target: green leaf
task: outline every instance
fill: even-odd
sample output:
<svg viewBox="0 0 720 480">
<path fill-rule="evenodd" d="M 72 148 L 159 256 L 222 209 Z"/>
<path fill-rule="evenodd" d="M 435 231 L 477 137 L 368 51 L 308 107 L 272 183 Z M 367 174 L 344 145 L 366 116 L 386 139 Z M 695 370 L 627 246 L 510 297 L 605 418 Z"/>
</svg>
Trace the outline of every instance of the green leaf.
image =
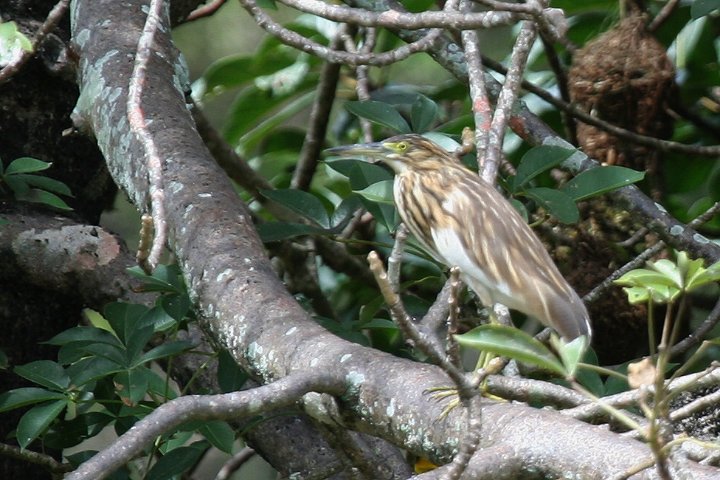
<svg viewBox="0 0 720 480">
<path fill-rule="evenodd" d="M 464 334 L 454 336 L 460 345 L 480 351 L 490 352 L 500 356 L 504 356 L 554 372 L 564 376 L 568 374 L 567 370 L 554 354 L 543 344 L 529 335 L 516 328 L 503 325 L 492 324 L 479 326 Z"/>
<path fill-rule="evenodd" d="M 626 273 L 618 279 L 614 281 L 615 284 L 623 286 L 636 286 L 652 288 L 658 286 L 672 286 L 676 285 L 675 281 L 662 273 L 655 270 L 645 269 L 636 269 Z"/>
<path fill-rule="evenodd" d="M 18 375 L 40 385 L 52 390 L 63 391 L 69 387 L 70 383 L 70 379 L 62 366 L 55 362 L 47 360 L 39 360 L 24 365 L 15 367 L 14 372 Z"/>
<path fill-rule="evenodd" d="M 398 216 L 394 204 L 380 203 L 363 198 L 363 203 L 365 207 L 373 216 L 376 221 L 390 232 L 394 231 L 398 224 Z"/>
<path fill-rule="evenodd" d="M 257 231 L 262 241 L 265 243 L 275 242 L 305 235 L 313 235 L 328 234 L 326 230 L 309 225 L 287 222 L 267 222 L 257 225 Z"/>
<path fill-rule="evenodd" d="M 84 356 L 90 355 L 106 359 L 121 367 L 127 368 L 130 366 L 131 362 L 124 347 L 116 348 L 101 344 L 88 344 L 81 347 Z"/>
<path fill-rule="evenodd" d="M 56 195 L 50 192 L 34 188 L 30 188 L 27 192 L 20 194 L 16 194 L 16 198 L 21 201 L 25 201 L 29 202 L 42 204 L 50 206 L 60 210 L 69 211 L 73 210 L 66 202 Z"/>
<path fill-rule="evenodd" d="M 213 446 L 226 453 L 231 454 L 235 438 L 235 432 L 226 422 L 217 420 L 205 422 L 204 425 L 199 428 L 199 433 L 203 435 Z"/>
<path fill-rule="evenodd" d="M 0 412 L 6 411 L 37 403 L 53 400 L 58 400 L 66 398 L 62 393 L 57 392 L 35 387 L 25 387 L 3 392 L 0 396 Z"/>
<path fill-rule="evenodd" d="M 643 179 L 645 174 L 629 168 L 617 166 L 601 166 L 580 173 L 565 184 L 561 189 L 576 201 L 584 200 L 637 182 Z"/>
<path fill-rule="evenodd" d="M 46 162 L 30 157 L 20 157 L 11 162 L 5 171 L 5 175 L 13 175 L 23 173 L 29 173 L 42 171 L 51 167 L 53 163 Z"/>
<path fill-rule="evenodd" d="M 667 259 L 662 259 L 651 263 L 652 268 L 660 273 L 670 281 L 672 286 L 677 286 L 678 288 L 682 288 L 684 283 L 682 273 L 675 263 Z"/>
<path fill-rule="evenodd" d="M 372 202 L 393 205 L 393 180 L 384 180 L 373 184 L 361 190 L 355 192 L 364 198 Z"/>
<path fill-rule="evenodd" d="M 413 102 L 411 112 L 411 122 L 414 132 L 421 133 L 425 132 L 430 129 L 436 118 L 438 113 L 438 107 L 436 103 L 424 95 L 418 94 L 417 99 Z"/>
<path fill-rule="evenodd" d="M 575 377 L 577 381 L 595 395 L 599 397 L 606 395 L 605 386 L 603 382 L 603 379 L 597 370 L 581 365 L 580 367 L 575 373 Z M 587 348 L 583 361 L 585 364 L 592 365 L 598 365 L 598 361 L 596 353 L 591 348 Z"/>
<path fill-rule="evenodd" d="M 178 322 L 182 321 L 185 317 L 187 317 L 191 310 L 191 302 L 188 295 L 184 293 L 180 294 L 171 294 L 162 296 L 159 300 L 159 303 L 163 310 L 176 321 Z M 155 326 L 155 331 L 158 331 L 158 325 L 155 320 L 147 321 Z M 145 316 L 150 315 L 149 311 Z"/>
<path fill-rule="evenodd" d="M 193 343 L 186 340 L 178 340 L 162 344 L 146 352 L 136 363 L 139 365 L 163 358 L 173 356 L 185 351 L 191 350 L 193 347 Z"/>
<path fill-rule="evenodd" d="M 21 449 L 24 449 L 42 434 L 56 418 L 60 415 L 67 405 L 67 398 L 61 400 L 57 400 L 47 404 L 37 405 L 23 415 L 18 424 L 16 434 L 17 439 Z"/>
<path fill-rule="evenodd" d="M 143 323 L 152 324 L 154 332 L 164 332 L 169 330 L 178 325 L 178 320 L 169 315 L 165 308 L 160 305 L 156 305 L 143 315 Z M 160 297 L 157 303 L 161 304 L 167 296 L 168 297 L 174 296 L 174 294 Z"/>
<path fill-rule="evenodd" d="M 324 205 L 316 196 L 302 190 L 290 189 L 278 189 L 276 190 L 261 190 L 260 193 L 265 197 L 277 203 L 311 221 L 317 225 L 324 228 L 330 228 L 330 221 L 328 213 Z"/>
<path fill-rule="evenodd" d="M 67 371 L 72 381 L 72 384 L 79 387 L 91 382 L 116 374 L 124 368 L 123 365 L 102 357 L 93 356 L 82 359 L 76 363 L 68 367 Z"/>
<path fill-rule="evenodd" d="M 61 182 L 49 177 L 29 174 L 17 174 L 12 177 L 31 186 L 37 187 L 42 190 L 72 197 L 72 194 L 68 186 Z"/>
<path fill-rule="evenodd" d="M 359 195 L 351 194 L 342 201 L 336 208 L 332 215 L 331 222 L 332 222 L 333 230 L 340 228 L 344 228 L 348 221 L 352 219 L 354 215 L 359 209 L 363 208 L 361 198 Z"/>
<path fill-rule="evenodd" d="M 574 376 L 579 364 L 582 359 L 584 354 L 588 347 L 588 339 L 584 336 L 579 337 L 567 343 L 553 334 L 550 339 L 550 340 L 553 347 L 560 357 L 565 368 L 568 376 Z"/>
<path fill-rule="evenodd" d="M 689 274 L 686 280 L 686 291 L 688 292 L 701 287 L 707 284 L 720 281 L 720 260 L 706 269 L 703 268 Z"/>
<path fill-rule="evenodd" d="M 210 65 L 202 76 L 202 88 L 200 94 L 208 93 L 212 95 L 223 92 L 228 89 L 241 86 L 253 81 L 256 77 L 267 75 L 289 66 L 295 62 L 296 54 L 288 49 L 282 48 L 264 49 L 263 53 L 250 56 L 242 55 L 234 55 L 221 58 Z"/>
<path fill-rule="evenodd" d="M 125 405 L 135 405 L 143 399 L 148 391 L 149 377 L 151 373 L 146 367 L 140 367 L 131 370 L 127 370 L 120 372 L 114 376 L 113 381 L 115 385 L 117 394 L 120 396 Z"/>
<path fill-rule="evenodd" d="M 217 373 L 219 385 L 223 393 L 226 393 L 240 390 L 250 376 L 243 370 L 226 350 L 221 350 L 218 359 L 218 368 Z"/>
<path fill-rule="evenodd" d="M 335 160 L 326 164 L 347 177 L 353 190 L 360 190 L 380 181 L 393 179 L 393 175 L 385 168 L 377 164 L 369 163 L 365 161 L 353 159 L 345 159 L 341 160 Z"/>
<path fill-rule="evenodd" d="M 691 15 L 692 19 L 697 19 L 701 17 L 709 14 L 715 10 L 720 9 L 720 0 L 694 0 L 691 4 Z"/>
<path fill-rule="evenodd" d="M 533 199 L 561 222 L 567 224 L 576 223 L 579 219 L 579 212 L 574 200 L 562 191 L 554 189 L 541 187 L 527 189 L 524 194 Z"/>
<path fill-rule="evenodd" d="M 104 344 L 114 346 L 120 348 L 122 344 L 115 335 L 105 330 L 94 327 L 79 326 L 71 328 L 60 333 L 43 343 L 52 345 L 61 346 L 72 343 L 89 344 Z"/>
<path fill-rule="evenodd" d="M 253 117 L 250 112 L 243 111 L 239 105 L 234 104 L 233 117 L 227 122 L 226 135 L 231 142 L 236 138 L 239 146 L 243 151 L 251 151 L 267 138 L 270 133 L 310 106 L 314 100 L 315 94 L 313 88 L 315 84 L 306 80 L 297 91 L 286 95 L 289 97 L 287 102 L 279 106 L 279 109 L 271 114 L 267 109 L 259 108 L 269 115 L 266 119 L 258 123 L 258 117 Z M 251 129 L 247 131 L 239 129 L 240 123 Z M 252 106 L 257 110 L 257 99 L 253 99 Z M 237 116 L 244 118 L 247 122 L 241 122 Z M 233 131 L 240 137 L 233 137 Z"/>
<path fill-rule="evenodd" d="M 132 365 L 137 364 L 142 356 L 145 348 L 155 332 L 154 325 L 144 324 L 146 325 L 139 325 L 133 330 L 131 335 L 127 342 L 126 349 L 127 349 L 126 356 L 127 364 Z"/>
<path fill-rule="evenodd" d="M 126 270 L 130 275 L 143 281 L 143 286 L 142 291 L 149 292 L 175 293 L 180 294 L 185 293 L 185 286 L 179 268 L 176 264 L 166 265 L 161 264 L 153 271 L 152 275 L 147 275 L 139 266 L 131 267 Z"/>
<path fill-rule="evenodd" d="M 572 149 L 568 149 L 556 146 L 536 146 L 527 151 L 520 160 L 512 185 L 513 191 L 516 191 L 542 173 L 558 165 L 571 156 L 576 150 Z"/>
<path fill-rule="evenodd" d="M 399 113 L 396 108 L 386 103 L 368 100 L 369 101 L 358 101 L 346 102 L 345 107 L 349 112 L 359 117 L 364 118 L 372 122 L 386 127 L 399 133 L 410 133 L 411 129 L 403 117 Z"/>
<path fill-rule="evenodd" d="M 122 343 L 127 344 L 136 328 L 136 326 L 142 317 L 150 309 L 142 305 L 119 302 L 114 302 L 105 306 L 103 310 L 103 315 L 107 320 Z"/>
<path fill-rule="evenodd" d="M 166 480 L 176 475 L 179 475 L 189 470 L 195 466 L 210 445 L 207 441 L 203 440 L 194 443 L 189 446 L 177 448 L 162 456 L 146 475 L 146 480 Z"/>
<path fill-rule="evenodd" d="M 0 65 L 6 65 L 14 62 L 19 58 L 23 51 L 32 51 L 32 43 L 27 37 L 18 30 L 16 23 L 12 21 L 8 22 L 4 22 L 0 21 L 0 47 Z"/>
</svg>

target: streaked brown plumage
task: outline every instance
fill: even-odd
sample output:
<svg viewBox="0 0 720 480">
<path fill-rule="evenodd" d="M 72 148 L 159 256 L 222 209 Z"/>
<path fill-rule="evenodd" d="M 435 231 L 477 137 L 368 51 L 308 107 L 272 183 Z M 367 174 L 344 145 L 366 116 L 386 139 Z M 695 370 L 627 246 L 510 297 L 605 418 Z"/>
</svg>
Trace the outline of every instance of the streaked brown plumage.
<svg viewBox="0 0 720 480">
<path fill-rule="evenodd" d="M 560 273 L 540 241 L 510 203 L 490 185 L 435 143 L 419 135 L 411 134 L 392 137 L 382 142 L 346 146 L 329 149 L 328 153 L 340 156 L 363 156 L 382 161 L 395 170 L 394 200 L 400 216 L 410 231 L 435 259 L 450 267 L 459 267 L 463 281 L 477 294 L 484 305 L 502 304 L 536 318 L 568 339 L 591 334 L 588 314 L 581 300 Z"/>
</svg>

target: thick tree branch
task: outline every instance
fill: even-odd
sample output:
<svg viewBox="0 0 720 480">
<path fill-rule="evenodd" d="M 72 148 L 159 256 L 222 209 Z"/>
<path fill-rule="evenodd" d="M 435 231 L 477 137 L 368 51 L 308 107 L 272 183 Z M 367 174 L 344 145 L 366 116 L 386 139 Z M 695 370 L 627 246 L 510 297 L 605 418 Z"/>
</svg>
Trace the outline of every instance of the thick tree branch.
<svg viewBox="0 0 720 480">
<path fill-rule="evenodd" d="M 160 406 L 136 424 L 107 448 L 93 457 L 67 476 L 66 480 L 101 480 L 109 476 L 112 472 L 138 455 L 160 435 L 172 431 L 184 423 L 193 421 L 226 420 L 237 420 L 293 404 L 306 393 L 313 391 L 339 395 L 343 393 L 343 385 L 337 378 L 315 372 L 287 377 L 274 383 L 254 389 L 224 394 L 199 396 L 195 395 L 179 397 Z"/>
<path fill-rule="evenodd" d="M 272 271 L 247 209 L 237 198 L 230 183 L 212 159 L 197 133 L 185 104 L 181 68 L 165 28 L 156 41 L 157 54 L 151 60 L 148 79 L 154 95 L 144 100 L 147 114 L 154 119 L 149 127 L 163 158 L 169 238 L 201 320 L 219 344 L 225 347 L 246 370 L 265 384 L 322 366 L 334 379 L 341 378 L 348 390 L 338 403 L 347 427 L 370 433 L 442 463 L 451 459 L 467 427 L 461 407 L 440 420 L 442 408 L 424 394 L 425 389 L 448 384 L 449 379 L 436 367 L 402 359 L 341 340 L 318 326 L 287 292 Z M 144 20 L 143 1 L 77 0 L 73 5 L 73 36 L 80 59 L 81 100 L 77 112 L 92 129 L 114 177 L 138 206 L 143 204 L 148 186 L 142 147 L 128 132 L 125 107 L 131 65 L 126 54 L 133 51 Z M 576 472 L 586 478 L 598 478 L 628 470 L 640 458 L 650 457 L 648 448 L 643 444 L 551 412 L 513 404 L 488 404 L 483 407 L 482 444 L 521 452 L 527 466 L 544 467 L 559 473 Z M 718 473 L 693 464 L 689 468 L 698 480 Z M 481 451 L 469 462 L 469 470 L 484 478 L 474 467 L 481 459 Z M 107 17 L 119 20 L 109 30 L 106 25 Z"/>
</svg>

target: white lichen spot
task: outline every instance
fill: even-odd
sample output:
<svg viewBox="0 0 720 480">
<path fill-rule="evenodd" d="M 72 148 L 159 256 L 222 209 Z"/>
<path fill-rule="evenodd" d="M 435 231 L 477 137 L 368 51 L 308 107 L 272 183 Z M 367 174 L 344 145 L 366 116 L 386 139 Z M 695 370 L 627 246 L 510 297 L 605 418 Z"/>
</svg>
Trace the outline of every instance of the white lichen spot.
<svg viewBox="0 0 720 480">
<path fill-rule="evenodd" d="M 319 359 L 315 357 L 310 362 L 310 366 L 312 367 L 316 367 L 319 363 Z"/>
<path fill-rule="evenodd" d="M 291 327 L 285 334 L 285 336 L 289 336 L 294 334 L 297 330 L 297 327 Z"/>
<path fill-rule="evenodd" d="M 341 357 L 340 362 L 341 363 L 343 363 L 350 359 L 352 356 L 352 354 L 345 354 Z"/>
<path fill-rule="evenodd" d="M 390 403 L 386 409 L 386 412 L 387 416 L 391 418 L 394 417 L 395 411 L 395 398 L 392 398 L 390 402 Z"/>
<path fill-rule="evenodd" d="M 657 203 L 655 203 L 656 208 L 662 212 L 663 213 L 667 213 L 667 211 L 661 204 Z"/>
<path fill-rule="evenodd" d="M 255 342 L 253 342 L 248 346 L 247 350 L 247 354 L 248 358 L 253 359 L 257 358 L 258 356 L 262 354 L 262 347 Z"/>
<path fill-rule="evenodd" d="M 201 198 L 212 198 L 212 194 L 210 193 L 201 193 L 197 195 Z"/>
<path fill-rule="evenodd" d="M 676 236 L 681 235 L 684 231 L 684 227 L 680 225 L 673 225 L 670 229 L 670 234 Z"/>
<path fill-rule="evenodd" d="M 184 187 L 184 185 L 180 182 L 171 181 L 167 186 L 167 190 L 173 193 L 177 193 L 182 191 Z"/>
<path fill-rule="evenodd" d="M 710 240 L 706 237 L 698 233 L 697 233 L 693 235 L 693 240 L 701 244 L 706 244 L 710 243 Z"/>
<path fill-rule="evenodd" d="M 232 269 L 226 269 L 219 274 L 216 279 L 217 282 L 223 282 L 227 279 L 231 278 L 233 273 Z"/>
<path fill-rule="evenodd" d="M 355 371 L 351 371 L 346 375 L 346 379 L 351 385 L 356 386 L 360 385 L 360 384 L 364 383 L 365 379 L 365 378 L 364 374 Z"/>
</svg>

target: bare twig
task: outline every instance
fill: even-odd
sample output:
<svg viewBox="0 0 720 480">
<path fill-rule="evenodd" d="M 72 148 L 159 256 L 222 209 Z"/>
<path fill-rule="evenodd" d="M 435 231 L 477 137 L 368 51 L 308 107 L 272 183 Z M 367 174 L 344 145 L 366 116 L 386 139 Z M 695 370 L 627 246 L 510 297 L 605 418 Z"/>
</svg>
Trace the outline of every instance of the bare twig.
<svg viewBox="0 0 720 480">
<path fill-rule="evenodd" d="M 192 21 L 212 15 L 218 10 L 225 4 L 227 0 L 213 0 L 213 1 L 205 5 L 199 7 L 193 11 L 189 14 L 186 20 L 188 21 Z"/>
<path fill-rule="evenodd" d="M 491 124 L 488 140 L 488 147 L 482 166 L 481 177 L 490 184 L 494 184 L 501 158 L 504 137 L 512 109 L 515 103 L 530 50 L 537 35 L 537 27 L 535 23 L 530 21 L 524 21 L 511 55 L 510 65 L 502 89 L 498 98 L 496 107 Z"/>
<path fill-rule="evenodd" d="M 291 181 L 291 188 L 303 190 L 308 190 L 317 167 L 318 160 L 322 149 L 333 104 L 341 67 L 339 63 L 328 63 L 324 64 L 320 73 L 320 79 L 316 91 L 316 95 L 310 115 L 309 124 L 298 160 Z M 330 43 L 330 49 L 337 49 L 341 42 L 338 34 Z"/>
<path fill-rule="evenodd" d="M 225 419 L 235 420 L 293 404 L 305 394 L 311 392 L 342 394 L 345 387 L 332 376 L 320 371 L 314 371 L 289 376 L 267 385 L 244 391 L 224 394 L 199 396 L 195 395 L 179 397 L 160 406 L 137 423 L 108 447 L 91 458 L 67 476 L 65 480 L 103 480 L 115 470 L 142 452 L 144 448 L 159 436 L 176 428 L 183 423 L 190 421 Z"/>
<path fill-rule="evenodd" d="M 464 30 L 461 35 L 468 72 L 468 78 L 472 108 L 475 126 L 475 142 L 478 161 L 478 165 L 482 165 L 487 150 L 489 133 L 492 116 L 490 101 L 486 91 L 478 36 L 476 30 Z M 472 3 L 468 0 L 462 0 L 460 10 L 464 12 L 471 10 Z"/>
<path fill-rule="evenodd" d="M 400 278 L 402 259 L 405 243 L 409 234 L 408 230 L 404 223 L 401 223 L 398 227 L 395 236 L 395 241 L 388 260 L 388 267 L 387 271 L 388 275 L 388 279 L 395 292 L 399 293 Z"/>
<path fill-rule="evenodd" d="M 442 29 L 432 29 L 422 38 L 415 42 L 410 43 L 388 52 L 376 53 L 352 53 L 333 50 L 309 39 L 293 31 L 286 29 L 276 22 L 260 8 L 254 0 L 240 0 L 241 4 L 260 27 L 286 44 L 320 57 L 328 61 L 354 66 L 363 64 L 379 66 L 386 65 L 400 61 L 415 53 L 427 50 L 442 33 Z"/>
<path fill-rule="evenodd" d="M 25 63 L 36 54 L 38 48 L 42 43 L 47 35 L 52 31 L 65 14 L 70 0 L 60 0 L 51 10 L 43 23 L 36 33 L 32 41 L 32 47 L 30 51 L 25 51 L 18 57 L 16 61 L 3 67 L 0 71 L 0 84 L 4 83 L 19 71 Z"/>
<path fill-rule="evenodd" d="M 613 282 L 626 273 L 638 267 L 657 254 L 666 247 L 666 243 L 661 240 L 654 245 L 648 248 L 633 259 L 612 273 L 582 298 L 585 303 L 592 303 L 598 299 L 604 291 L 613 286 Z M 720 212 L 720 202 L 716 202 L 703 213 L 687 224 L 691 228 L 696 228 L 707 222 Z"/>
<path fill-rule="evenodd" d="M 221 468 L 216 475 L 215 480 L 228 480 L 232 474 L 236 472 L 256 454 L 255 450 L 249 447 L 244 447 L 243 449 L 233 455 Z"/>
<path fill-rule="evenodd" d="M 3 456 L 16 459 L 25 462 L 37 465 L 54 474 L 62 474 L 73 470 L 73 466 L 67 463 L 61 463 L 49 455 L 31 451 L 26 449 L 22 450 L 15 446 L 0 443 L 0 456 Z"/>
<path fill-rule="evenodd" d="M 139 38 L 132 75 L 130 80 L 127 103 L 127 115 L 131 130 L 138 138 L 144 147 L 150 187 L 150 205 L 155 235 L 149 255 L 141 264 L 142 268 L 148 273 L 152 272 L 159 262 L 167 237 L 167 228 L 164 201 L 165 197 L 163 186 L 162 159 L 159 154 L 154 137 L 149 131 L 145 113 L 142 107 L 142 98 L 147 79 L 147 69 L 153 52 L 152 47 L 155 35 L 159 25 L 161 12 L 166 6 L 162 0 L 152 0 L 150 6 L 142 34 Z"/>
<path fill-rule="evenodd" d="M 586 124 L 594 126 L 615 136 L 636 144 L 651 147 L 659 151 L 679 153 L 702 156 L 715 157 L 720 154 L 720 146 L 685 145 L 680 143 L 639 134 L 612 124 L 590 114 L 567 102 L 557 98 L 547 91 L 523 79 L 522 88 L 557 108 L 562 112 L 570 115 Z M 507 69 L 497 61 L 484 56 L 482 60 L 484 65 L 501 74 L 507 74 Z"/>
</svg>

